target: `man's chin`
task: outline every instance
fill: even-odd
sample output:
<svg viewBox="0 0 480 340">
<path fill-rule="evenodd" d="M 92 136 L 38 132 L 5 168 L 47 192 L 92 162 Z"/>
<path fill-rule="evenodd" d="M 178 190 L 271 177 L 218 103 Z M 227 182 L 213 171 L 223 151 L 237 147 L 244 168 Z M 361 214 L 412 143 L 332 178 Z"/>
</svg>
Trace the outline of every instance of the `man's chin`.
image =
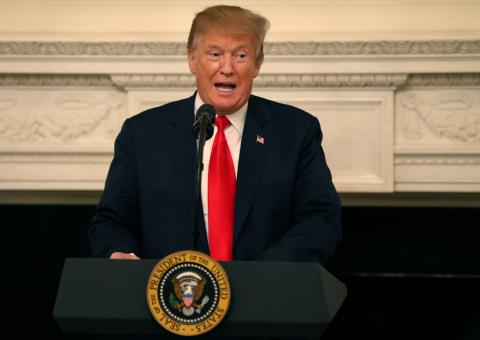
<svg viewBox="0 0 480 340">
<path fill-rule="evenodd" d="M 237 111 L 241 108 L 241 105 L 239 105 L 238 101 L 232 102 L 234 101 L 213 101 L 215 102 L 211 104 L 216 108 L 218 114 L 229 114 L 233 113 Z"/>
</svg>

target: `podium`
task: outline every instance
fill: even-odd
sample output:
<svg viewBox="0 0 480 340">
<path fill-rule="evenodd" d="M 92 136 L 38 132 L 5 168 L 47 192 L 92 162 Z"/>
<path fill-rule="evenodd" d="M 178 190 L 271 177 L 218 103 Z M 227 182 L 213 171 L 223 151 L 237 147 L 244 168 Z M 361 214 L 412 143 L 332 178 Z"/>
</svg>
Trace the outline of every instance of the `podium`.
<svg viewBox="0 0 480 340">
<path fill-rule="evenodd" d="M 346 297 L 347 291 L 345 286 L 321 266 L 313 263 L 232 261 L 221 263 L 229 278 L 231 289 L 231 303 L 228 313 L 220 325 L 203 336 L 227 336 L 285 338 L 319 338 L 332 320 Z M 65 261 L 54 308 L 53 315 L 62 330 L 67 333 L 80 334 L 145 335 L 172 336 L 158 324 L 150 313 L 146 299 L 147 279 L 158 260 L 117 260 L 70 258 Z"/>
</svg>

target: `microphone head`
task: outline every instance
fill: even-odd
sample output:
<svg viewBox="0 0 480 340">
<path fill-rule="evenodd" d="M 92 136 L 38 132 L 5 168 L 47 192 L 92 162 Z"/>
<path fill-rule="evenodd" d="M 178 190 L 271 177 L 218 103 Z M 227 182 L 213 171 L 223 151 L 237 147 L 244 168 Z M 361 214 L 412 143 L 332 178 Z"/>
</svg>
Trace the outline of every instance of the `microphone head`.
<svg viewBox="0 0 480 340">
<path fill-rule="evenodd" d="M 213 134 L 213 125 L 215 120 L 216 112 L 215 108 L 210 104 L 203 104 L 197 111 L 193 128 L 194 135 L 197 140 L 199 137 L 200 129 L 201 125 L 205 126 L 205 132 L 206 140 L 210 139 Z"/>
<path fill-rule="evenodd" d="M 197 116 L 200 114 L 204 113 L 209 115 L 215 117 L 216 113 L 216 111 L 214 107 L 210 104 L 207 103 L 200 106 L 197 112 Z"/>
</svg>

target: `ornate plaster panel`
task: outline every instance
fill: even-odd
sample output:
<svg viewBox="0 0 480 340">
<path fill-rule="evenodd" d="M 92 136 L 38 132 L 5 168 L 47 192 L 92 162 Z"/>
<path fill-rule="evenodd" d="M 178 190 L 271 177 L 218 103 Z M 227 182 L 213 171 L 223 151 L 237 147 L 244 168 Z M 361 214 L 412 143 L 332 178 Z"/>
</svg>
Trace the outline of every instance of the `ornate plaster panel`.
<svg viewBox="0 0 480 340">
<path fill-rule="evenodd" d="M 53 80 L 54 87 L 41 87 L 35 79 L 21 78 L 22 84 L 39 86 L 3 90 L 0 95 L 0 190 L 102 190 L 108 167 L 111 160 L 114 139 L 125 116 L 126 107 L 123 95 L 114 89 L 60 88 L 58 81 Z M 66 76 L 66 82 L 70 84 L 71 78 Z"/>
<path fill-rule="evenodd" d="M 465 149 L 476 148 L 480 151 L 480 89 L 452 88 L 450 89 L 420 90 L 414 90 L 398 91 L 396 99 L 396 146 L 401 147 L 417 147 L 424 146 L 428 150 L 442 148 L 449 146 L 461 147 Z"/>
<path fill-rule="evenodd" d="M 445 191 L 474 192 L 480 190 L 480 83 L 479 74 L 453 74 L 413 75 L 408 79 L 405 89 L 397 92 L 396 97 L 396 123 L 395 191 L 429 191 L 434 192 Z"/>
<path fill-rule="evenodd" d="M 111 145 L 125 111 L 123 96 L 114 90 L 50 90 L 18 89 L 16 90 L 3 90 L 0 95 L 0 145 L 4 151 L 12 148 L 37 149 L 43 146 L 48 151 L 56 148 L 97 147 L 101 145 Z"/>
</svg>

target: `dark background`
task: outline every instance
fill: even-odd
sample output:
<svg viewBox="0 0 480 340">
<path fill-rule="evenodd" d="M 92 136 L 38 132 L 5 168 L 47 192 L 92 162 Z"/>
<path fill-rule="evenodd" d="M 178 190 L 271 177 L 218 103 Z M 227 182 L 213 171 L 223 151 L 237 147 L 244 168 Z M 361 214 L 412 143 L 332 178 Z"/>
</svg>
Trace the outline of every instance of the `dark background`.
<svg viewBox="0 0 480 340">
<path fill-rule="evenodd" d="M 347 285 L 349 296 L 322 339 L 347 339 L 480 339 L 480 216 L 478 208 L 414 207 L 343 207 L 344 239 L 326 268 Z M 0 295 L 0 326 L 1 338 L 16 339 L 44 338 L 51 339 L 69 339 L 73 337 L 62 334 L 51 316 L 62 267 L 65 257 L 91 257 L 86 232 L 94 210 L 94 205 L 0 205 L 1 264 Z"/>
</svg>

